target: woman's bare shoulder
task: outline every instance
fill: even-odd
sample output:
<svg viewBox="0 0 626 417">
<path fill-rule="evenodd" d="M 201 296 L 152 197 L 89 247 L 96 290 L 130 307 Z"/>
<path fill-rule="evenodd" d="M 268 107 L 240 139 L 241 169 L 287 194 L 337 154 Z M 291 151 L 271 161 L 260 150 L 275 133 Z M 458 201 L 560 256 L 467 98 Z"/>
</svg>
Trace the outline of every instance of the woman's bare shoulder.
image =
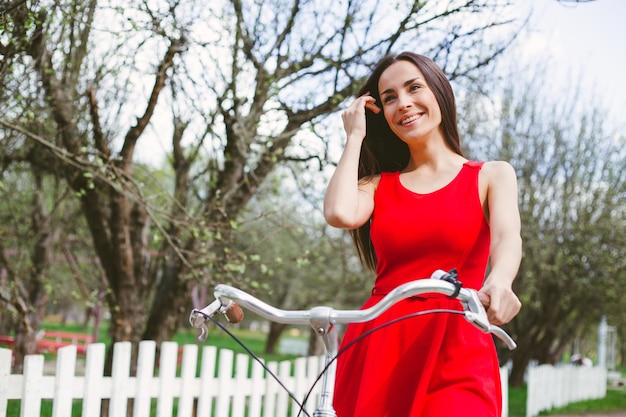
<svg viewBox="0 0 626 417">
<path fill-rule="evenodd" d="M 515 171 L 513 167 L 510 163 L 506 161 L 499 161 L 489 161 L 484 163 L 481 171 L 483 174 L 491 179 L 497 179 L 503 176 L 509 178 L 512 176 L 515 177 L 516 175 Z"/>
<path fill-rule="evenodd" d="M 497 189 L 504 190 L 517 190 L 517 175 L 515 170 L 509 162 L 503 161 L 490 161 L 484 163 L 480 173 L 480 180 L 482 191 L 485 192 L 485 197 L 488 192 L 487 190 L 493 190 Z"/>
</svg>

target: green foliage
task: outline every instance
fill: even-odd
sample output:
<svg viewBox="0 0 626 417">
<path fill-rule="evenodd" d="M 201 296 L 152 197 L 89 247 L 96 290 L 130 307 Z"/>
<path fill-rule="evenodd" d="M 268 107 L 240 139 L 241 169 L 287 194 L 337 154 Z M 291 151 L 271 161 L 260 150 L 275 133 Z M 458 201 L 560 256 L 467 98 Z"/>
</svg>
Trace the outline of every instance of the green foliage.
<svg viewBox="0 0 626 417">
<path fill-rule="evenodd" d="M 626 213 L 624 199 L 626 152 L 622 138 L 608 123 L 608 112 L 574 88 L 566 94 L 549 91 L 540 69 L 523 71 L 518 68 L 505 78 L 508 82 L 491 93 L 498 98 L 496 102 L 475 97 L 467 101 L 464 126 L 471 136 L 467 140 L 472 156 L 479 159 L 501 159 L 509 161 L 517 171 L 519 187 L 519 203 L 522 222 L 523 259 L 514 287 L 524 304 L 519 315 L 507 328 L 518 340 L 519 348 L 506 357 L 514 360 L 515 383 L 519 382 L 528 361 L 533 358 L 542 363 L 554 363 L 560 360 L 575 338 L 596 327 L 602 315 L 606 315 L 610 323 L 621 324 L 626 313 L 622 295 L 626 290 Z M 533 87 L 538 85 L 545 85 L 541 90 Z"/>
<path fill-rule="evenodd" d="M 287 190 L 277 193 L 264 187 L 259 193 L 260 199 L 253 202 L 243 216 L 241 228 L 234 241 L 237 252 L 246 254 L 248 265 L 246 276 L 257 282 L 260 289 L 257 293 L 269 298 L 269 302 L 282 308 L 297 309 L 330 302 L 338 308 L 348 302 L 353 308 L 366 298 L 371 276 L 363 271 L 355 256 L 351 241 L 342 233 L 336 233 L 327 226 L 315 204 L 296 192 L 292 193 Z"/>
</svg>

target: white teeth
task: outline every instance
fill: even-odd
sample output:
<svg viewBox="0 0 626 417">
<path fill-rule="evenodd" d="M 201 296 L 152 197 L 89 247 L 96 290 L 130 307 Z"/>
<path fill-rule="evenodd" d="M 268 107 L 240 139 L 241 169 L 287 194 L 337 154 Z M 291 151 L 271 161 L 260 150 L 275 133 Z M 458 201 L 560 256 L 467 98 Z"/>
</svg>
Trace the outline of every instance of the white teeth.
<svg viewBox="0 0 626 417">
<path fill-rule="evenodd" d="M 404 125 L 409 123 L 418 119 L 418 117 L 419 116 L 416 115 L 412 116 L 402 120 L 401 123 L 402 124 Z"/>
</svg>

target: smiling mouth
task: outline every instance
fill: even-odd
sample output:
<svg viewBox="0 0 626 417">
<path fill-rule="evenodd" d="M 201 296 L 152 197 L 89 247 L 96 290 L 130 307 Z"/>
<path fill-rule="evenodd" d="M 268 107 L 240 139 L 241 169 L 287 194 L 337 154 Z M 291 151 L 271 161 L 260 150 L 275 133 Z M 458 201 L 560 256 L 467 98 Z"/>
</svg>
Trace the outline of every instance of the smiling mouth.
<svg viewBox="0 0 626 417">
<path fill-rule="evenodd" d="M 421 115 L 422 114 L 416 114 L 401 120 L 400 123 L 401 125 L 405 125 L 410 123 L 418 119 Z"/>
</svg>

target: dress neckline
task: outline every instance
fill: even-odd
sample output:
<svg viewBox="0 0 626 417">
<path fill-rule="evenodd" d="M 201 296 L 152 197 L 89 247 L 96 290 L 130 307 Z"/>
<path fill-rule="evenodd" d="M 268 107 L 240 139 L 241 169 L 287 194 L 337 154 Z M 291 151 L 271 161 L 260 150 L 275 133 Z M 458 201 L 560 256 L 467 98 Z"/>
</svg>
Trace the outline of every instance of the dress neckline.
<svg viewBox="0 0 626 417">
<path fill-rule="evenodd" d="M 402 182 L 400 177 L 401 173 L 400 171 L 396 171 L 394 176 L 396 181 L 401 188 L 408 192 L 417 196 L 428 196 L 439 193 L 449 187 L 457 181 L 466 167 L 475 165 L 470 161 L 465 161 L 461 167 L 454 177 L 446 184 L 439 188 L 426 193 L 422 193 L 414 191 L 405 186 Z"/>
</svg>

